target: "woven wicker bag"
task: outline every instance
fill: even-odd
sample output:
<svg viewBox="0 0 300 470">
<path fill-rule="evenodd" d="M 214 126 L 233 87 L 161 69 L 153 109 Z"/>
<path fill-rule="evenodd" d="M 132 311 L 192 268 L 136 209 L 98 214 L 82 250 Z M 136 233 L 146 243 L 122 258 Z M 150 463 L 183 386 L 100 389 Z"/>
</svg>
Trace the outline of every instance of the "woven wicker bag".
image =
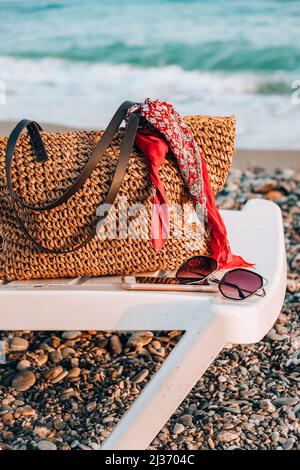
<svg viewBox="0 0 300 470">
<path fill-rule="evenodd" d="M 112 211 L 96 216 L 96 209 L 103 203 L 112 204 L 114 209 L 121 206 L 126 197 L 130 205 L 140 203 L 146 207 L 147 220 L 151 219 L 151 201 L 152 189 L 145 158 L 134 146 L 134 138 L 139 122 L 138 113 L 131 113 L 125 130 L 120 127 L 132 102 L 125 102 L 118 110 L 105 131 L 79 131 L 59 133 L 45 133 L 34 121 L 21 121 L 8 138 L 0 136 L 0 279 L 10 280 L 105 275 L 152 271 L 163 268 L 176 269 L 184 259 L 195 255 L 208 253 L 209 235 L 206 227 L 191 226 L 191 244 L 176 235 L 177 226 L 175 220 L 170 219 L 170 234 L 167 242 L 161 251 L 155 251 L 146 228 L 143 238 L 135 236 L 134 218 L 130 233 L 125 236 L 110 237 L 106 235 L 113 228 L 116 220 L 120 230 L 123 223 L 118 212 L 115 220 Z M 191 116 L 185 118 L 204 153 L 213 191 L 217 193 L 223 186 L 231 164 L 234 151 L 235 131 L 235 119 L 203 116 Z M 169 204 L 185 205 L 193 210 L 191 197 L 184 183 L 174 158 L 170 154 L 160 172 Z"/>
</svg>

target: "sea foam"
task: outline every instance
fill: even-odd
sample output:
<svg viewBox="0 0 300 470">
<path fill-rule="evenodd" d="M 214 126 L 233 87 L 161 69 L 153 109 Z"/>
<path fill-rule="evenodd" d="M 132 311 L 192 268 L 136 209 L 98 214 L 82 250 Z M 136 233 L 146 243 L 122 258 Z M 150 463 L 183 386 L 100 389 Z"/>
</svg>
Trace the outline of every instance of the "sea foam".
<svg viewBox="0 0 300 470">
<path fill-rule="evenodd" d="M 91 63 L 51 58 L 35 60 L 1 56 L 0 61 L 0 80 L 5 84 L 6 96 L 6 105 L 0 105 L 0 120 L 15 120 L 28 117 L 44 122 L 64 124 L 68 126 L 102 128 L 106 125 L 115 108 L 125 99 L 141 101 L 148 97 L 163 99 L 173 103 L 180 113 L 189 114 L 236 115 L 238 120 L 238 146 L 246 148 L 300 148 L 300 134 L 295 129 L 300 117 L 300 105 L 296 106 L 292 101 L 292 82 L 295 77 L 290 72 L 278 72 L 270 74 L 244 73 L 226 73 L 196 70 L 188 71 L 177 65 L 158 67 L 138 67 L 125 64 Z"/>
</svg>

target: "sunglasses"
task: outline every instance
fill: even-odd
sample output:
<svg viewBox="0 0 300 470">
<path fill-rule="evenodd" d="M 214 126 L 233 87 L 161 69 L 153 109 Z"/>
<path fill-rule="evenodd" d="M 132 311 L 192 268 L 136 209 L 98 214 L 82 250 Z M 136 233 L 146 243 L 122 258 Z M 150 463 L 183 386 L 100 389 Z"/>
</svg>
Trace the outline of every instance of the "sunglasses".
<svg viewBox="0 0 300 470">
<path fill-rule="evenodd" d="M 233 300 L 244 300 L 255 295 L 263 297 L 267 294 L 266 293 L 264 288 L 268 281 L 260 275 L 252 271 L 246 269 L 240 268 L 233 269 L 225 273 L 221 279 L 218 279 L 212 276 L 218 271 L 218 262 L 213 258 L 206 256 L 195 256 L 185 261 L 180 267 L 176 273 L 176 279 L 182 284 L 201 284 L 210 281 L 218 284 L 218 287 L 222 295 L 227 298 Z"/>
</svg>

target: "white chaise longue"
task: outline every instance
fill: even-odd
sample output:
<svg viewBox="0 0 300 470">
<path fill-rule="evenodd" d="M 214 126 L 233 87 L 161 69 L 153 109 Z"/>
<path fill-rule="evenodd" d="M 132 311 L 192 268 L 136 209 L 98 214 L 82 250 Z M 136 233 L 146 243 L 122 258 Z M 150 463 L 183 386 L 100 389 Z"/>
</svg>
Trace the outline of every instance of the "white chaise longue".
<svg viewBox="0 0 300 470">
<path fill-rule="evenodd" d="M 286 286 L 286 261 L 283 226 L 280 210 L 274 203 L 258 199 L 249 201 L 241 211 L 222 211 L 233 251 L 255 263 L 257 271 L 268 280 L 265 297 L 254 296 L 244 302 L 236 302 L 225 299 L 220 294 L 164 292 L 132 292 L 123 290 L 118 286 L 119 278 L 113 277 L 82 279 L 61 279 L 57 280 L 2 282 L 0 289 L 1 303 L 0 330 L 6 330 L 155 330 L 186 330 L 184 335 L 158 371 L 144 388 L 142 392 L 100 448 L 104 450 L 122 450 L 145 449 L 223 348 L 229 343 L 242 344 L 258 342 L 263 338 L 275 322 L 283 304 Z"/>
</svg>

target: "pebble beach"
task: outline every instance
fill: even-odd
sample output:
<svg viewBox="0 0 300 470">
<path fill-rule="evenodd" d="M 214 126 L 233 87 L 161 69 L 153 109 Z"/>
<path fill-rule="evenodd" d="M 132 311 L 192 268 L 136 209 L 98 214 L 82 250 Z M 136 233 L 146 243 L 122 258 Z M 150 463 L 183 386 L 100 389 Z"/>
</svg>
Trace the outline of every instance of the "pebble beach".
<svg viewBox="0 0 300 470">
<path fill-rule="evenodd" d="M 229 344 L 216 359 L 150 445 L 150 450 L 219 450 L 258 449 L 300 450 L 300 317 L 300 173 L 292 169 L 266 170 L 257 167 L 250 170 L 232 169 L 225 187 L 218 197 L 219 208 L 240 209 L 251 198 L 266 198 L 278 204 L 283 214 L 288 265 L 288 282 L 285 303 L 276 323 L 263 340 L 256 344 L 243 346 Z M 15 450 L 97 450 L 110 433 L 120 418 L 131 405 L 153 374 L 157 371 L 184 333 L 180 331 L 114 332 L 94 331 L 34 332 L 28 331 L 1 331 L 0 336 L 7 344 L 7 363 L 0 365 L 0 449 Z"/>
</svg>

